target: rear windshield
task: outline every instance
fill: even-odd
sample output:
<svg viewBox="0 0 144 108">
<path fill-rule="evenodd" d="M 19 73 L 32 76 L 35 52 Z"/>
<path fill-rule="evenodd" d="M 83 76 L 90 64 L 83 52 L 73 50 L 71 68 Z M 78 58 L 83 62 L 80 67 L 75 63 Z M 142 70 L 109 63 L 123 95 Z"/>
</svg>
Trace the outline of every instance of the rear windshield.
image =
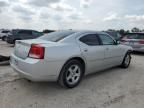
<svg viewBox="0 0 144 108">
<path fill-rule="evenodd" d="M 107 33 L 111 36 L 116 39 L 120 38 L 122 36 L 118 33 L 116 32 L 105 32 Z"/>
<path fill-rule="evenodd" d="M 47 40 L 48 41 L 57 42 L 69 36 L 74 33 L 76 32 L 70 31 L 56 31 L 58 32 L 54 32 L 47 34 L 46 34 L 39 38 L 40 39 Z"/>
<path fill-rule="evenodd" d="M 129 39 L 144 39 L 144 34 L 129 34 L 124 37 L 124 38 Z"/>
</svg>

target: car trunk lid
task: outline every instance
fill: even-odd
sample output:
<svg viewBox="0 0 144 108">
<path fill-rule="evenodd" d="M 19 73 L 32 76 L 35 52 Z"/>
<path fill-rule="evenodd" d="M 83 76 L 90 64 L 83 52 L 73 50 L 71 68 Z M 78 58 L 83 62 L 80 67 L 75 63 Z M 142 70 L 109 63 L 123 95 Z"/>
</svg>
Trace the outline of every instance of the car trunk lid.
<svg viewBox="0 0 144 108">
<path fill-rule="evenodd" d="M 28 57 L 30 49 L 32 44 L 41 44 L 39 45 L 47 44 L 51 44 L 54 42 L 50 42 L 43 40 L 34 39 L 32 40 L 20 40 L 16 41 L 15 47 L 14 50 L 14 54 L 18 57 L 22 59 L 26 59 Z"/>
</svg>

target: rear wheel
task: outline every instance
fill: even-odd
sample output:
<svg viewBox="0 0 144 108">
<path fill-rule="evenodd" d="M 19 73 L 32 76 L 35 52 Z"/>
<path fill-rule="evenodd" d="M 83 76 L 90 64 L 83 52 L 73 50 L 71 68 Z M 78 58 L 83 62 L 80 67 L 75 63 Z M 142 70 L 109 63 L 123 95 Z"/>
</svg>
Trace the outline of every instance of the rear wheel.
<svg viewBox="0 0 144 108">
<path fill-rule="evenodd" d="M 6 41 L 6 36 L 3 36 L 2 39 L 4 41 Z"/>
<path fill-rule="evenodd" d="M 84 69 L 81 63 L 77 60 L 72 60 L 68 62 L 67 62 L 62 69 L 61 73 L 60 74 L 58 82 L 64 87 L 69 88 L 73 88 L 77 86 L 80 82 L 82 78 L 84 71 Z"/>
<path fill-rule="evenodd" d="M 125 56 L 123 61 L 121 65 L 122 68 L 128 68 L 130 64 L 131 60 L 131 53 L 129 51 Z"/>
</svg>

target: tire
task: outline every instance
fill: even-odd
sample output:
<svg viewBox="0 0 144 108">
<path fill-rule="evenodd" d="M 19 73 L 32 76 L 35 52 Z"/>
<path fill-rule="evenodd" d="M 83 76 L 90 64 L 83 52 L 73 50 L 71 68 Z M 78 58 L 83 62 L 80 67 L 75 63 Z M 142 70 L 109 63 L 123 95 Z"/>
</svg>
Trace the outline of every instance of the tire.
<svg viewBox="0 0 144 108">
<path fill-rule="evenodd" d="M 4 41 L 6 41 L 6 36 L 3 36 L 2 39 Z"/>
<path fill-rule="evenodd" d="M 127 52 L 125 56 L 121 65 L 122 68 L 128 68 L 131 62 L 131 53 L 129 52 Z"/>
<path fill-rule="evenodd" d="M 17 40 L 22 40 L 20 39 L 17 39 L 13 40 L 13 42 L 14 46 Z"/>
<path fill-rule="evenodd" d="M 13 42 L 14 46 L 16 42 L 16 38 Z"/>
<path fill-rule="evenodd" d="M 82 64 L 77 60 L 71 60 L 67 62 L 63 67 L 60 74 L 58 81 L 58 83 L 62 86 L 66 88 L 73 88 L 77 86 L 81 81 L 84 73 L 84 69 Z"/>
</svg>

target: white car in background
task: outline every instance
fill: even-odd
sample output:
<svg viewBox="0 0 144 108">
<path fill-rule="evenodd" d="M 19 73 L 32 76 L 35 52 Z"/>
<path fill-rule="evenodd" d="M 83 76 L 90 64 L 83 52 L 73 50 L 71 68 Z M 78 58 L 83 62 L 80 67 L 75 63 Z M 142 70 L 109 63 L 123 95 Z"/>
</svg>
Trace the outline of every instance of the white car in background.
<svg viewBox="0 0 144 108">
<path fill-rule="evenodd" d="M 11 31 L 9 30 L 1 30 L 0 33 L 0 39 L 3 39 L 1 40 L 6 41 L 7 36 L 11 34 Z"/>
<path fill-rule="evenodd" d="M 35 81 L 57 81 L 63 86 L 68 88 L 72 88 L 78 85 L 83 77 L 85 75 L 102 70 L 116 66 L 120 66 L 126 69 L 129 65 L 131 60 L 131 54 L 132 48 L 128 46 L 122 45 L 116 42 L 112 37 L 107 34 L 103 32 L 87 31 L 77 31 L 69 30 L 67 31 L 60 31 L 47 34 L 39 38 L 31 40 L 22 40 L 16 41 L 16 43 L 14 51 L 11 55 L 11 58 L 10 63 L 13 69 L 17 72 L 22 76 L 30 80 Z"/>
<path fill-rule="evenodd" d="M 121 40 L 121 44 L 127 45 L 132 47 L 133 49 L 133 51 L 143 52 L 144 54 L 144 33 L 127 33 Z"/>
</svg>

